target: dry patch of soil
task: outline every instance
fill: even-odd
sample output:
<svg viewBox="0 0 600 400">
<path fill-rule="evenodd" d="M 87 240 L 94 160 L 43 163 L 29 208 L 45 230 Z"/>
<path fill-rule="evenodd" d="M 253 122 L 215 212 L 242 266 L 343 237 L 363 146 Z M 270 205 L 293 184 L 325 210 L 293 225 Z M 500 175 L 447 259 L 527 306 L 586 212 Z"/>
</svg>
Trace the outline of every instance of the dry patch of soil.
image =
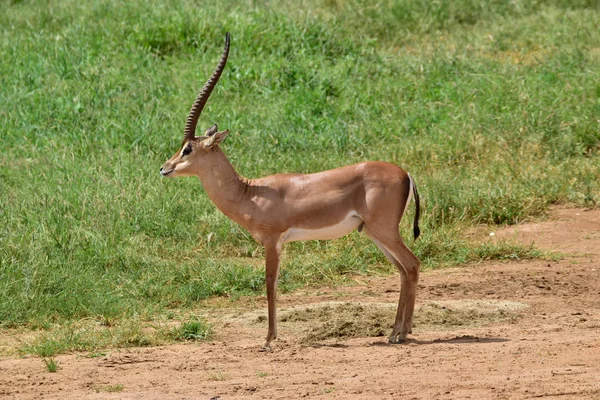
<svg viewBox="0 0 600 400">
<path fill-rule="evenodd" d="M 399 293 L 399 277 L 363 279 L 362 284 L 353 287 L 309 289 L 281 296 L 279 337 L 272 353 L 257 352 L 266 333 L 266 298 L 249 299 L 224 308 L 210 308 L 206 311 L 215 323 L 215 340 L 206 343 L 108 351 L 105 356 L 89 358 L 76 354 L 56 356 L 60 369 L 52 374 L 38 357 L 0 359 L 0 399 L 144 399 L 341 398 L 388 398 L 425 399 L 441 398 L 504 399 L 540 398 L 563 399 L 600 399 L 600 211 L 555 210 L 549 221 L 521 225 L 497 231 L 491 240 L 512 239 L 568 255 L 558 261 L 542 261 L 491 263 L 423 272 L 419 286 L 413 334 L 404 345 L 388 345 L 386 337 L 391 329 Z M 482 238 L 490 232 L 480 232 Z"/>
<path fill-rule="evenodd" d="M 391 332 L 396 313 L 397 303 L 349 302 L 329 301 L 285 309 L 279 315 L 279 326 L 294 332 L 300 343 L 313 345 L 329 339 L 339 339 L 386 336 Z M 464 326 L 482 326 L 501 321 L 516 321 L 520 316 L 519 311 L 527 308 L 527 304 L 511 301 L 485 300 L 448 300 L 446 301 L 429 301 L 417 307 L 413 323 L 414 329 L 431 330 L 449 330 Z M 256 323 L 266 322 L 266 316 L 262 315 L 256 317 L 255 312 L 249 312 L 247 319 Z"/>
</svg>

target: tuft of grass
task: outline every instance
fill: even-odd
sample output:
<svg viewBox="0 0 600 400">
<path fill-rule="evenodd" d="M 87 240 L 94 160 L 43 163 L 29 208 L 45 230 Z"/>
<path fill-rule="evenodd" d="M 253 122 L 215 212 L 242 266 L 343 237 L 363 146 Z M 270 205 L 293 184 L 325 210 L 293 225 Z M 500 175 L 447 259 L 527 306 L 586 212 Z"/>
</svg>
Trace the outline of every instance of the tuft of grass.
<svg viewBox="0 0 600 400">
<path fill-rule="evenodd" d="M 89 358 L 93 358 L 104 357 L 108 354 L 105 352 L 90 352 L 84 357 Z"/>
<path fill-rule="evenodd" d="M 42 358 L 46 366 L 48 371 L 53 373 L 57 371 L 58 367 L 58 363 L 54 358 L 50 357 L 51 358 Z"/>
<path fill-rule="evenodd" d="M 104 392 L 111 393 L 116 393 L 121 392 L 125 389 L 123 384 L 115 384 L 115 385 L 95 386 L 94 387 L 95 392 L 98 393 Z"/>
<path fill-rule="evenodd" d="M 524 260 L 540 258 L 549 258 L 552 256 L 550 253 L 542 251 L 536 248 L 533 243 L 529 245 L 523 245 L 508 241 L 500 241 L 498 242 L 484 242 L 473 248 L 472 255 L 474 261 L 495 260 Z"/>
<path fill-rule="evenodd" d="M 181 324 L 181 326 L 174 328 L 171 334 L 175 340 L 187 341 L 194 340 L 207 340 L 211 334 L 212 330 L 211 326 L 205 321 L 200 319 L 191 319 L 193 320 L 186 321 Z"/>
<path fill-rule="evenodd" d="M 228 379 L 228 375 L 223 373 L 222 372 L 217 370 L 213 371 L 208 371 L 207 369 L 208 380 L 215 381 L 224 381 Z"/>
<path fill-rule="evenodd" d="M 66 352 L 70 349 L 69 343 L 65 340 L 66 341 L 62 341 L 51 339 L 38 339 L 34 344 L 25 346 L 23 349 L 23 353 L 31 353 L 37 355 L 46 361 L 46 359 L 51 359 L 54 355 Z"/>
</svg>

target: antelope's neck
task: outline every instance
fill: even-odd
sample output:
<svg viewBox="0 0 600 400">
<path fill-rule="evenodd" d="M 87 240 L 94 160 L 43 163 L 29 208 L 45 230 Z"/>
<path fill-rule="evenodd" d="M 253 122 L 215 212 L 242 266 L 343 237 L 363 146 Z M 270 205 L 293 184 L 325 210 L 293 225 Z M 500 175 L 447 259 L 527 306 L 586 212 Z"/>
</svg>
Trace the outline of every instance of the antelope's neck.
<svg viewBox="0 0 600 400">
<path fill-rule="evenodd" d="M 205 156 L 196 173 L 202 182 L 205 190 L 212 201 L 225 215 L 237 222 L 238 222 L 240 214 L 240 206 L 243 201 L 248 190 L 248 181 L 239 175 L 220 148 L 217 147 Z"/>
</svg>

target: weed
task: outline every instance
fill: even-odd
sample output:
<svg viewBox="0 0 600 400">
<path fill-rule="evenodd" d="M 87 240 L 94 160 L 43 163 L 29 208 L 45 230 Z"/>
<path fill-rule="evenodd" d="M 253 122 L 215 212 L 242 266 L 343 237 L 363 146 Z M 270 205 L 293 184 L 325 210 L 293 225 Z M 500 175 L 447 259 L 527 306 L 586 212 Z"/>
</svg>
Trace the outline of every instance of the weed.
<svg viewBox="0 0 600 400">
<path fill-rule="evenodd" d="M 52 339 L 44 338 L 39 338 L 35 344 L 24 347 L 24 352 L 29 353 L 35 354 L 44 359 L 49 358 L 57 354 L 64 352 L 68 347 L 66 343 Z"/>
<path fill-rule="evenodd" d="M 115 385 L 95 386 L 94 387 L 95 392 L 98 393 L 102 392 L 115 393 L 121 392 L 125 389 L 123 384 L 115 384 Z"/>
<path fill-rule="evenodd" d="M 216 370 L 211 371 L 207 370 L 206 371 L 206 372 L 208 376 L 208 380 L 215 381 L 224 381 L 228 379 L 228 376 L 220 371 Z"/>
<path fill-rule="evenodd" d="M 89 358 L 93 358 L 104 357 L 108 354 L 104 352 L 89 352 L 85 357 Z"/>
<path fill-rule="evenodd" d="M 43 360 L 49 372 L 56 372 L 58 368 L 58 363 L 54 358 L 50 357 L 51 358 L 43 358 Z"/>
<path fill-rule="evenodd" d="M 199 319 L 194 319 L 182 323 L 180 327 L 174 329 L 171 334 L 175 340 L 206 340 L 209 336 L 211 332 L 211 326 L 204 321 Z"/>
</svg>

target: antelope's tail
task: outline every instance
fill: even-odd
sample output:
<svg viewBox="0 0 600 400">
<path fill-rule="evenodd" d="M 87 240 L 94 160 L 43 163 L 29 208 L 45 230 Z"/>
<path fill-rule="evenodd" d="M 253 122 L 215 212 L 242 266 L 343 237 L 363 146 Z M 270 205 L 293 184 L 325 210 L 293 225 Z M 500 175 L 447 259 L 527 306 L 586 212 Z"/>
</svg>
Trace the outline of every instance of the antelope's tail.
<svg viewBox="0 0 600 400">
<path fill-rule="evenodd" d="M 410 182 L 410 186 L 412 190 L 414 198 L 415 204 L 415 213 L 414 218 L 413 225 L 414 241 L 420 236 L 420 229 L 418 224 L 420 216 L 420 201 L 418 191 L 415 183 L 412 177 L 408 174 Z M 410 199 L 410 193 L 409 195 L 409 201 Z"/>
</svg>

